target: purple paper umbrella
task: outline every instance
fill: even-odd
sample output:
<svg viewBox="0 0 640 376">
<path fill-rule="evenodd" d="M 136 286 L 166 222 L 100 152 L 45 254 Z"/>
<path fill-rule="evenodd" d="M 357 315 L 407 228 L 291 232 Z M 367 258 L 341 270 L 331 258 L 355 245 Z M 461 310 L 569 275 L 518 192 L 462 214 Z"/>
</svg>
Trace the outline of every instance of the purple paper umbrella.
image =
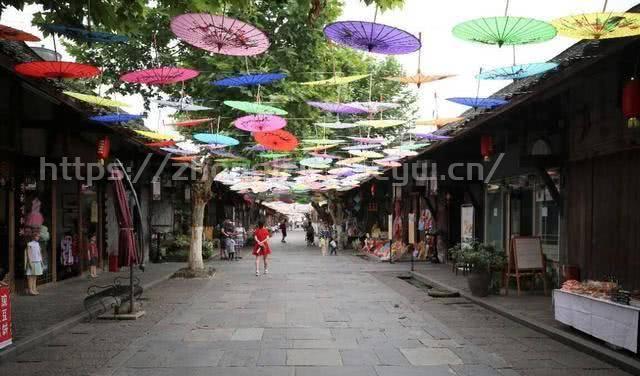
<svg viewBox="0 0 640 376">
<path fill-rule="evenodd" d="M 453 138 L 449 136 L 438 135 L 431 133 L 427 133 L 429 134 L 415 134 L 415 136 L 433 141 L 446 140 Z"/>
<path fill-rule="evenodd" d="M 239 129 L 251 132 L 268 132 L 273 131 L 284 128 L 287 124 L 287 121 L 283 118 L 278 116 L 272 115 L 251 115 L 239 118 L 234 121 L 234 125 Z"/>
<path fill-rule="evenodd" d="M 368 113 L 376 113 L 392 109 L 400 108 L 400 104 L 395 103 L 383 102 L 352 102 L 346 104 L 352 107 L 361 109 Z"/>
<path fill-rule="evenodd" d="M 419 39 L 413 35 L 403 30 L 383 24 L 361 21 L 342 21 L 329 24 L 324 28 L 324 32 L 327 38 L 339 44 L 345 45 L 355 49 L 364 50 L 370 52 L 390 55 L 411 53 L 420 49 L 421 43 Z"/>
<path fill-rule="evenodd" d="M 249 56 L 261 54 L 269 48 L 270 43 L 265 33 L 254 26 L 235 19 L 221 15 L 214 15 L 206 13 L 192 13 L 180 15 L 171 20 L 171 29 L 178 38 L 196 47 L 215 53 L 236 56 Z"/>
<path fill-rule="evenodd" d="M 368 112 L 363 108 L 338 103 L 320 102 L 310 101 L 306 103 L 313 107 L 315 107 L 328 112 L 343 114 L 363 114 Z"/>
</svg>

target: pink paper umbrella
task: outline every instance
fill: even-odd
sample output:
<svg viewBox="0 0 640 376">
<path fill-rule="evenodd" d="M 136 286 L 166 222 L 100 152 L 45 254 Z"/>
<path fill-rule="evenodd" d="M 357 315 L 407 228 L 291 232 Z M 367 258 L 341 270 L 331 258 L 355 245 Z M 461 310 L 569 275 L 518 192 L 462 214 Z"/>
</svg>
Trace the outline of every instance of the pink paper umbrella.
<svg viewBox="0 0 640 376">
<path fill-rule="evenodd" d="M 126 82 L 151 85 L 161 85 L 177 83 L 191 79 L 199 75 L 198 71 L 190 69 L 174 67 L 163 67 L 159 68 L 133 71 L 125 74 L 120 77 L 121 80 Z"/>
<path fill-rule="evenodd" d="M 251 132 L 268 132 L 273 131 L 284 128 L 287 124 L 287 121 L 283 118 L 278 116 L 272 115 L 251 115 L 239 118 L 234 121 L 234 125 L 239 129 Z"/>
<path fill-rule="evenodd" d="M 192 13 L 180 15 L 171 20 L 171 29 L 178 38 L 191 45 L 215 53 L 236 56 L 249 56 L 261 54 L 269 48 L 270 43 L 264 32 L 253 26 L 233 18 L 205 13 Z"/>
</svg>

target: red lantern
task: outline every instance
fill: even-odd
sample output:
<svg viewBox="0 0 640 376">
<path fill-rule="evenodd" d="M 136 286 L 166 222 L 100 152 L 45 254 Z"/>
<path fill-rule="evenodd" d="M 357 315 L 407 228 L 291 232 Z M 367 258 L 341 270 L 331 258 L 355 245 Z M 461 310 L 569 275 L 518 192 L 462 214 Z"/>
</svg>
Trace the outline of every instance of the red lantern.
<svg viewBox="0 0 640 376">
<path fill-rule="evenodd" d="M 97 141 L 97 156 L 100 161 L 102 161 L 108 158 L 110 153 L 110 139 L 106 136 Z"/>
<path fill-rule="evenodd" d="M 622 102 L 622 109 L 625 119 L 627 119 L 627 126 L 630 128 L 640 127 L 640 80 L 636 80 L 632 77 L 625 85 L 623 89 Z"/>
<path fill-rule="evenodd" d="M 375 184 L 372 184 L 371 187 L 371 196 L 374 197 L 375 197 L 376 192 L 376 188 Z"/>
<path fill-rule="evenodd" d="M 480 144 L 481 154 L 484 160 L 485 161 L 489 161 L 494 152 L 492 136 L 488 135 L 482 135 L 481 137 Z"/>
</svg>

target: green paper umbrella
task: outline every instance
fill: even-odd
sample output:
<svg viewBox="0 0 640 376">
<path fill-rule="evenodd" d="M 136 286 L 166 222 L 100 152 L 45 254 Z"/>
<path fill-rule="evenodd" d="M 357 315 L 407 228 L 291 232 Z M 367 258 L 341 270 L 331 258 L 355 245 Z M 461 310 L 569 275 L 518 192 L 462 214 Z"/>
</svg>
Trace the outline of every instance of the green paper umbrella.
<svg viewBox="0 0 640 376">
<path fill-rule="evenodd" d="M 262 153 L 258 155 L 259 157 L 269 159 L 276 159 L 283 158 L 289 156 L 289 154 L 287 153 L 275 153 L 265 152 L 267 153 Z"/>
<path fill-rule="evenodd" d="M 502 17 L 491 17 L 474 19 L 459 24 L 454 27 L 452 31 L 455 37 L 469 41 L 501 46 L 506 45 L 519 45 L 543 42 L 552 39 L 557 35 L 557 31 L 555 27 L 547 22 L 530 18 L 520 17 L 500 16 Z"/>
<path fill-rule="evenodd" d="M 282 115 L 287 115 L 287 111 L 274 107 L 257 103 L 248 102 L 240 101 L 224 101 L 224 104 L 230 107 L 249 113 L 259 114 Z"/>
<path fill-rule="evenodd" d="M 323 80 L 306 82 L 302 82 L 301 85 L 311 86 L 334 85 L 341 85 L 363 79 L 370 76 L 368 73 L 364 75 L 358 75 L 343 77 L 331 77 L 333 78 Z"/>
</svg>

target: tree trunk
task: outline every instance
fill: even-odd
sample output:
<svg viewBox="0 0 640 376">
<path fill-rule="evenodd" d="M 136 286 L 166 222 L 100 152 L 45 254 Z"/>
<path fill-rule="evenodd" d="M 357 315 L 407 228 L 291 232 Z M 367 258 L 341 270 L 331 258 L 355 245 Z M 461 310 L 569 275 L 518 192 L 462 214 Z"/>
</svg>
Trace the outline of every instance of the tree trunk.
<svg viewBox="0 0 640 376">
<path fill-rule="evenodd" d="M 188 260 L 189 260 L 189 269 L 195 271 L 204 269 L 204 264 L 202 252 L 203 240 L 203 234 L 204 214 L 206 205 L 206 201 L 194 197 L 192 200 L 192 215 L 191 238 L 190 248 Z"/>
</svg>

